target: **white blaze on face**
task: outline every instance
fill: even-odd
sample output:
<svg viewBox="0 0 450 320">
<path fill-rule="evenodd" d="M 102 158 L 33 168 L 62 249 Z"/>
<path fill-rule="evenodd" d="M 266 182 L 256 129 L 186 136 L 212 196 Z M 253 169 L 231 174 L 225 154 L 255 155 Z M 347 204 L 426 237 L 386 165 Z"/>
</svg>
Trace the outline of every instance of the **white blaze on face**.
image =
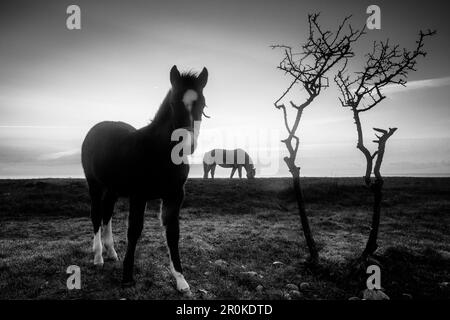
<svg viewBox="0 0 450 320">
<path fill-rule="evenodd" d="M 195 150 L 199 133 L 201 121 L 193 120 L 192 109 L 195 102 L 198 98 L 198 93 L 194 90 L 190 89 L 185 92 L 183 96 L 182 101 L 185 107 L 189 114 L 190 120 L 189 126 L 179 128 L 173 131 L 171 137 L 171 141 L 179 141 L 172 150 L 171 155 L 172 162 L 175 164 L 185 163 L 186 156 L 192 154 L 193 149 Z"/>
<path fill-rule="evenodd" d="M 192 89 L 188 89 L 184 94 L 182 100 L 189 114 L 191 120 L 192 122 L 193 117 L 191 111 L 192 113 L 193 104 L 197 101 L 198 97 L 198 93 L 194 90 Z M 196 144 L 199 132 L 199 124 L 194 124 L 194 132 L 189 131 L 187 134 L 186 138 L 184 140 L 184 145 L 189 151 L 194 142 L 196 146 Z M 200 121 L 196 121 L 194 122 L 198 122 Z"/>
<path fill-rule="evenodd" d="M 182 100 L 186 108 L 189 112 L 191 112 L 194 102 L 198 99 L 198 95 L 196 91 L 191 89 L 188 89 L 184 94 Z"/>
</svg>

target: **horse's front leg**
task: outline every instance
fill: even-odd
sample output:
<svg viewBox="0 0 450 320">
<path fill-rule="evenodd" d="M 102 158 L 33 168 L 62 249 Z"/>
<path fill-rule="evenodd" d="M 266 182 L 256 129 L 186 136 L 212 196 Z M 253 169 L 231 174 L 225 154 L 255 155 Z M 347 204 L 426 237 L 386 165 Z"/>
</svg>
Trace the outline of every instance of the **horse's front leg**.
<svg viewBox="0 0 450 320">
<path fill-rule="evenodd" d="M 166 239 L 169 253 L 170 265 L 170 270 L 176 281 L 177 290 L 183 293 L 187 293 L 190 292 L 190 288 L 182 273 L 182 268 L 180 259 L 178 243 L 179 243 L 179 213 L 182 201 L 182 199 L 180 200 L 167 199 L 162 201 L 161 214 L 161 222 L 165 230 Z"/>
<path fill-rule="evenodd" d="M 203 164 L 204 168 L 204 174 L 203 178 L 206 179 L 208 178 L 208 172 L 210 171 L 211 167 L 205 163 Z"/>
<path fill-rule="evenodd" d="M 139 238 L 143 229 L 144 215 L 146 200 L 140 197 L 132 196 L 130 200 L 129 219 L 127 236 L 128 240 L 128 245 L 126 254 L 123 263 L 123 277 L 122 284 L 125 286 L 132 286 L 135 282 L 133 278 L 134 258 L 136 245 Z"/>
<path fill-rule="evenodd" d="M 230 179 L 232 179 L 237 168 L 238 167 L 233 167 L 231 172 Z"/>
</svg>

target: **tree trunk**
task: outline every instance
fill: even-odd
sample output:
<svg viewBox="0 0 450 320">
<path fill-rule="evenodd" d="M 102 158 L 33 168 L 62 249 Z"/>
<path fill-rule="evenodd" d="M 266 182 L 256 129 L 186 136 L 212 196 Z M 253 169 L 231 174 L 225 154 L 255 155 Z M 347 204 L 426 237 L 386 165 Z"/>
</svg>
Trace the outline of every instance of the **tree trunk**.
<svg viewBox="0 0 450 320">
<path fill-rule="evenodd" d="M 317 264 L 318 260 L 318 253 L 316 245 L 311 232 L 306 212 L 300 180 L 299 173 L 292 172 L 293 178 L 293 185 L 296 198 L 298 206 L 299 215 L 300 215 L 302 227 L 304 235 L 310 254 L 310 260 L 313 264 Z"/>
<path fill-rule="evenodd" d="M 374 195 L 373 215 L 372 218 L 371 229 L 367 243 L 364 251 L 362 255 L 363 258 L 367 258 L 368 256 L 373 254 L 378 248 L 377 241 L 380 219 L 381 210 L 382 194 L 383 181 L 378 179 L 377 178 L 371 188 Z"/>
</svg>

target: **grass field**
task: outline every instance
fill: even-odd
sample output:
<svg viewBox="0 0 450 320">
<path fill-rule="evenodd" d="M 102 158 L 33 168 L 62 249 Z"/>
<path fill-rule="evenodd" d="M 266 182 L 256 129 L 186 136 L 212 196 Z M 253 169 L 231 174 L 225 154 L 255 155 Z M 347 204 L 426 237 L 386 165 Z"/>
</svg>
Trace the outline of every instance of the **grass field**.
<svg viewBox="0 0 450 320">
<path fill-rule="evenodd" d="M 352 262 L 363 249 L 369 229 L 372 196 L 363 186 L 360 178 L 304 178 L 305 197 L 313 231 L 320 248 L 320 267 L 312 270 L 305 262 L 307 254 L 289 178 L 273 179 L 236 180 L 220 179 L 212 180 L 190 179 L 185 187 L 187 195 L 181 215 L 181 234 L 180 249 L 186 277 L 191 286 L 193 299 L 346 299 L 359 295 L 364 288 L 367 275 L 352 268 Z M 94 268 L 91 250 L 92 229 L 89 217 L 89 200 L 85 180 L 50 179 L 46 180 L 0 180 L 0 299 L 184 299 L 175 289 L 175 283 L 169 272 L 166 247 L 157 215 L 159 205 L 157 201 L 148 202 L 144 231 L 137 248 L 136 261 L 136 287 L 121 289 L 121 262 L 105 262 L 103 269 Z M 379 244 L 376 259 L 381 263 L 381 285 L 392 299 L 450 299 L 450 178 L 386 178 Z M 117 253 L 121 259 L 126 249 L 127 203 L 121 200 L 117 205 L 113 225 Z M 82 289 L 68 291 L 66 287 L 68 265 L 78 265 L 81 269 Z"/>
</svg>

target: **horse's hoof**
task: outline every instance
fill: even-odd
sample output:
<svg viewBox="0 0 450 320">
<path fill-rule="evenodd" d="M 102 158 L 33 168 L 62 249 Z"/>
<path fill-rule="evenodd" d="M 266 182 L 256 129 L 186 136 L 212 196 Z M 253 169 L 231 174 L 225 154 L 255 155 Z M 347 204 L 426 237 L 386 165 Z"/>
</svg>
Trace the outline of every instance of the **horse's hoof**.
<svg viewBox="0 0 450 320">
<path fill-rule="evenodd" d="M 94 264 L 94 268 L 97 270 L 103 270 L 104 264 L 102 263 L 100 264 L 99 262 L 98 264 Z"/>
<path fill-rule="evenodd" d="M 104 265 L 104 263 L 103 258 L 102 260 L 98 262 L 94 261 L 94 267 L 100 269 L 102 269 Z"/>
<path fill-rule="evenodd" d="M 133 279 L 129 280 L 122 280 L 122 288 L 127 288 L 134 287 L 136 285 L 136 281 Z"/>
<path fill-rule="evenodd" d="M 117 255 L 117 254 L 115 255 L 110 255 L 106 257 L 107 262 L 108 261 L 112 261 L 115 262 L 119 261 L 119 259 Z"/>
<path fill-rule="evenodd" d="M 190 298 L 194 295 L 192 293 L 190 289 L 191 288 L 187 288 L 182 290 L 177 290 L 184 296 L 182 297 Z"/>
<path fill-rule="evenodd" d="M 186 281 L 183 279 L 181 279 L 177 281 L 177 291 L 183 294 L 184 295 L 185 293 L 190 292 L 190 287 Z"/>
<path fill-rule="evenodd" d="M 112 249 L 107 250 L 106 255 L 106 259 L 110 261 L 119 261 L 118 255 L 117 254 L 115 250 L 113 249 L 115 248 L 110 248 Z"/>
<path fill-rule="evenodd" d="M 137 283 L 133 280 L 129 281 L 122 282 L 122 288 L 130 288 L 135 286 L 136 284 Z"/>
<path fill-rule="evenodd" d="M 103 267 L 104 261 L 102 255 L 96 255 L 94 258 L 94 265 L 97 267 Z"/>
<path fill-rule="evenodd" d="M 119 261 L 119 258 L 117 257 L 113 258 L 115 257 L 108 257 L 104 260 L 106 261 L 114 263 Z"/>
</svg>

